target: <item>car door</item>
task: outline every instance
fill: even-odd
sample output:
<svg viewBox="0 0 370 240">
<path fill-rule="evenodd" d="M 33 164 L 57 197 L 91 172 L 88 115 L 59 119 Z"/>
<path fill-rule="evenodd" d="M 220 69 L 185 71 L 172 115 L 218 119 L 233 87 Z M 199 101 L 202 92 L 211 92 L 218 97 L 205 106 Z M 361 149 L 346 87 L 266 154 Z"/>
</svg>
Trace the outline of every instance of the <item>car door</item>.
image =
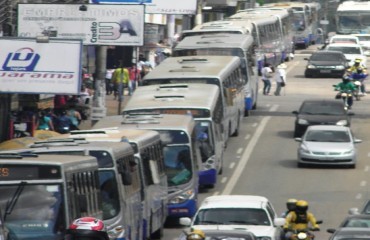
<svg viewBox="0 0 370 240">
<path fill-rule="evenodd" d="M 275 211 L 271 203 L 269 201 L 266 206 L 266 209 L 271 220 L 271 224 L 274 225 L 274 220 L 277 216 Z M 274 226 L 275 229 L 274 234 L 274 238 L 272 239 L 283 239 L 284 237 L 284 232 L 282 228 L 282 226 Z"/>
</svg>

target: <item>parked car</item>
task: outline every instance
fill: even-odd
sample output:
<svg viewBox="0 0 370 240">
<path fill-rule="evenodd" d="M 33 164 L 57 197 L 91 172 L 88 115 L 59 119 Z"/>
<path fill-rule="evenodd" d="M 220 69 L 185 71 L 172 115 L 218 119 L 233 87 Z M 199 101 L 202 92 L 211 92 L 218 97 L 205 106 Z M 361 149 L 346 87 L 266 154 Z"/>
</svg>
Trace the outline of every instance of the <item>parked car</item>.
<svg viewBox="0 0 370 240">
<path fill-rule="evenodd" d="M 251 232 L 259 239 L 280 239 L 285 235 L 281 227 L 284 223 L 286 219 L 278 217 L 272 205 L 268 199 L 262 196 L 246 195 L 219 195 L 207 197 L 201 204 L 192 220 L 189 218 L 180 218 L 180 224 L 191 228 L 203 230 L 228 229 L 232 229 L 247 230 Z"/>
<path fill-rule="evenodd" d="M 357 150 L 354 144 L 362 142 L 360 140 L 355 138 L 352 134 L 350 127 L 330 125 L 314 125 L 308 127 L 302 138 L 295 138 L 296 141 L 300 142 L 297 152 L 298 158 L 298 167 L 302 167 L 308 165 L 333 165 L 348 166 L 352 168 L 355 168 L 357 161 Z"/>
<path fill-rule="evenodd" d="M 292 111 L 296 116 L 294 131 L 294 137 L 301 137 L 305 132 L 308 126 L 313 125 L 333 125 L 346 126 L 350 127 L 351 117 L 355 113 L 344 110 L 344 105 L 343 101 L 332 99 L 313 99 L 303 101 L 298 111 Z"/>
<path fill-rule="evenodd" d="M 337 230 L 330 236 L 329 240 L 361 240 L 370 239 L 370 228 L 341 228 Z"/>
<path fill-rule="evenodd" d="M 330 51 L 339 51 L 343 53 L 346 57 L 346 58 L 349 62 L 350 67 L 351 66 L 353 65 L 355 60 L 359 58 L 360 60 L 361 58 L 361 63 L 363 66 L 367 66 L 367 58 L 361 46 L 362 45 L 357 44 L 343 43 L 333 43 L 326 46 L 325 50 Z"/>
<path fill-rule="evenodd" d="M 327 76 L 332 77 L 342 77 L 345 72 L 345 70 L 349 65 L 348 61 L 343 53 L 338 51 L 317 51 L 312 54 L 309 58 L 305 58 L 308 62 L 306 66 L 306 69 L 304 74 L 306 78 L 311 77 Z"/>
<path fill-rule="evenodd" d="M 205 240 L 257 240 L 257 238 L 252 232 L 244 230 L 236 229 L 230 229 L 226 230 L 222 229 L 218 229 L 216 230 L 201 230 L 204 232 L 205 236 Z M 186 240 L 186 236 L 185 232 L 184 232 L 180 235 L 179 240 Z"/>
</svg>

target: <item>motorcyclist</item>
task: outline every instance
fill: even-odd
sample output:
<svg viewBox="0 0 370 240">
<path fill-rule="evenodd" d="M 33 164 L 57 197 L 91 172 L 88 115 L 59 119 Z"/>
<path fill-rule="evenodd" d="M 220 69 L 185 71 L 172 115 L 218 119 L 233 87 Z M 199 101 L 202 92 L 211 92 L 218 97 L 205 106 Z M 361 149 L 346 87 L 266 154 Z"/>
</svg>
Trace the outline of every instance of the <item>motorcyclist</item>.
<svg viewBox="0 0 370 240">
<path fill-rule="evenodd" d="M 360 81 L 361 83 L 361 95 L 366 95 L 365 86 L 364 81 L 367 76 L 367 73 L 366 66 L 363 65 L 361 59 L 357 58 L 358 59 L 355 59 L 354 65 L 351 67 L 349 69 L 350 72 L 352 77 Z"/>
<path fill-rule="evenodd" d="M 293 198 L 289 198 L 291 199 L 288 199 L 286 203 L 287 209 L 285 213 L 283 213 L 282 217 L 284 217 L 285 218 L 290 212 L 295 210 L 296 206 L 296 204 L 298 200 Z"/>
<path fill-rule="evenodd" d="M 352 93 L 352 92 L 356 90 L 357 87 L 353 84 L 351 77 L 347 76 L 345 76 L 342 78 L 342 82 L 336 85 L 334 85 L 335 89 L 335 90 L 341 92 L 338 94 L 344 93 Z M 347 96 L 347 101 L 346 106 L 347 104 L 348 108 L 352 108 L 351 107 L 353 103 L 353 99 L 352 94 L 348 95 L 350 96 Z"/>
<path fill-rule="evenodd" d="M 106 231 L 105 226 L 102 220 L 92 217 L 83 217 L 73 221 L 73 222 L 66 231 L 65 238 L 63 239 L 68 240 L 109 240 L 109 237 L 107 232 Z"/>
<path fill-rule="evenodd" d="M 293 234 L 300 230 L 306 230 L 310 229 L 314 231 L 316 231 L 320 230 L 320 228 L 314 216 L 311 212 L 308 212 L 308 202 L 304 200 L 297 200 L 295 210 L 290 212 L 286 217 L 284 226 L 283 227 L 285 233 L 286 231 L 286 236 L 285 234 L 286 239 L 291 239 Z M 309 228 L 309 225 L 311 225 L 311 228 Z M 309 234 L 313 234 L 308 232 L 307 232 Z"/>
<path fill-rule="evenodd" d="M 203 231 L 198 229 L 194 229 L 189 233 L 187 233 L 187 235 L 186 240 L 205 240 L 205 235 Z"/>
</svg>

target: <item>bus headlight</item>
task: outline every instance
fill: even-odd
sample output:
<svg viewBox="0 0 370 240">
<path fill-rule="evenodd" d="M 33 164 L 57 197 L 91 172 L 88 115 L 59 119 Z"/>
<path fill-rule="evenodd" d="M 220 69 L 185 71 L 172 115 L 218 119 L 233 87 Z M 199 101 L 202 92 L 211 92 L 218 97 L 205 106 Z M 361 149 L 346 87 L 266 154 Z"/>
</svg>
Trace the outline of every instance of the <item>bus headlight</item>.
<svg viewBox="0 0 370 240">
<path fill-rule="evenodd" d="M 169 203 L 172 204 L 177 204 L 182 203 L 194 197 L 194 192 L 191 190 L 187 190 L 187 191 L 180 194 L 176 196 L 169 200 Z"/>
</svg>

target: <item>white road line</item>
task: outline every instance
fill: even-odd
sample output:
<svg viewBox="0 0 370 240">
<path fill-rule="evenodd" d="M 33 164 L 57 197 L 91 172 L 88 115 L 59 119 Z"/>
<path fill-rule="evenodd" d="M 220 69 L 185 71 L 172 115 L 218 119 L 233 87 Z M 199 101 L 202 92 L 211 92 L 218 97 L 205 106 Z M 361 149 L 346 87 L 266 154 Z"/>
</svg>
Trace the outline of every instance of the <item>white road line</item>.
<svg viewBox="0 0 370 240">
<path fill-rule="evenodd" d="M 361 181 L 360 184 L 361 187 L 365 187 L 367 184 L 367 182 L 365 181 Z"/>
<path fill-rule="evenodd" d="M 301 62 L 299 61 L 295 61 L 293 64 L 288 67 L 286 72 L 288 73 L 289 72 L 293 69 L 297 67 L 296 66 Z"/>
<path fill-rule="evenodd" d="M 369 166 L 365 166 L 364 171 L 367 172 L 369 171 Z"/>
<path fill-rule="evenodd" d="M 241 154 L 243 150 L 243 148 L 239 148 L 237 151 L 237 154 Z"/>
<path fill-rule="evenodd" d="M 355 198 L 357 199 L 361 199 L 362 198 L 362 194 L 360 193 L 358 194 L 357 194 Z"/>
<path fill-rule="evenodd" d="M 232 191 L 236 184 L 240 178 L 240 177 L 243 172 L 246 165 L 255 146 L 256 146 L 259 139 L 264 129 L 271 117 L 267 116 L 268 117 L 263 117 L 261 122 L 253 135 L 253 136 L 247 146 L 237 166 L 237 167 L 231 177 L 224 189 L 222 193 L 224 195 L 229 195 Z M 270 110 L 271 111 L 277 111 L 273 109 L 277 109 L 278 105 L 274 105 Z"/>
<path fill-rule="evenodd" d="M 247 140 L 249 139 L 251 135 L 249 134 L 247 134 L 244 139 Z"/>
<path fill-rule="evenodd" d="M 254 123 L 253 122 L 252 127 L 256 127 L 258 124 L 259 123 Z"/>
<path fill-rule="evenodd" d="M 370 157 L 370 151 L 367 156 Z"/>
<path fill-rule="evenodd" d="M 213 195 L 216 196 L 214 195 L 219 195 L 219 192 L 217 191 L 212 194 Z"/>
<path fill-rule="evenodd" d="M 223 177 L 221 180 L 221 183 L 225 183 L 226 182 L 228 178 L 227 177 Z"/>
<path fill-rule="evenodd" d="M 229 168 L 232 169 L 235 167 L 235 162 L 231 162 L 233 163 L 230 163 Z"/>
</svg>

